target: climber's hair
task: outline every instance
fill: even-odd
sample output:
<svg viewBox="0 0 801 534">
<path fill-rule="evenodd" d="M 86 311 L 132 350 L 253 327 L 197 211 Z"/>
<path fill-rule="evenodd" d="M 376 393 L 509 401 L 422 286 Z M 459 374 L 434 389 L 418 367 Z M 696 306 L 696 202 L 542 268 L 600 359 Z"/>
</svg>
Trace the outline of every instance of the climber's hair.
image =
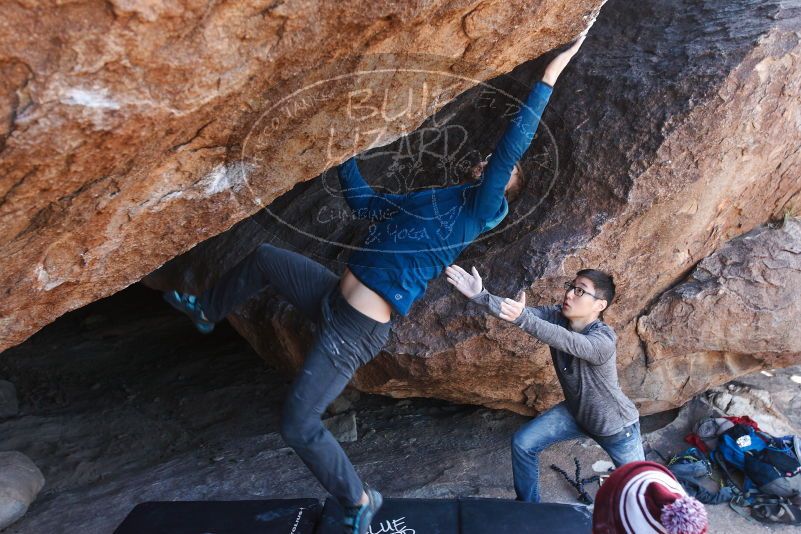
<svg viewBox="0 0 801 534">
<path fill-rule="evenodd" d="M 602 271 L 594 269 L 582 269 L 576 273 L 576 277 L 580 276 L 589 279 L 593 284 L 597 296 L 607 301 L 607 306 L 604 311 L 611 305 L 615 295 L 615 285 L 612 276 Z M 604 314 L 601 311 L 601 316 Z"/>
</svg>

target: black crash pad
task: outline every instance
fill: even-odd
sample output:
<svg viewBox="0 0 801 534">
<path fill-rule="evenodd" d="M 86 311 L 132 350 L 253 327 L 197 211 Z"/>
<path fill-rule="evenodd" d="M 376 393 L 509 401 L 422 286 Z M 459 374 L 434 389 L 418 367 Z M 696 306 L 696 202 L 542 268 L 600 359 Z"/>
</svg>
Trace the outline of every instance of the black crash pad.
<svg viewBox="0 0 801 534">
<path fill-rule="evenodd" d="M 167 501 L 147 502 L 137 505 L 115 531 L 116 534 L 313 534 L 315 526 L 320 515 L 321 507 L 318 499 L 288 499 L 282 500 L 204 501 Z"/>
<path fill-rule="evenodd" d="M 591 532 L 591 514 L 586 507 L 579 505 L 547 503 L 537 504 L 498 499 L 475 498 L 451 499 L 399 499 L 387 498 L 370 528 L 370 534 L 540 534 L 583 534 Z M 148 502 L 137 505 L 114 533 L 117 534 L 341 534 L 342 511 L 335 499 L 328 498 L 323 508 L 316 499 L 301 499 L 246 501 L 176 501 Z"/>
<path fill-rule="evenodd" d="M 368 532 L 372 534 L 459 534 L 459 503 L 455 500 L 433 499 L 403 499 L 385 498 L 383 505 L 374 519 Z M 336 500 L 329 497 L 326 501 L 316 534 L 342 534 L 342 511 Z"/>
<path fill-rule="evenodd" d="M 592 514 L 585 506 L 579 505 L 548 503 L 535 504 L 508 500 L 479 498 L 460 499 L 460 525 L 462 534 L 491 534 L 514 533 L 539 534 L 579 534 L 590 533 L 592 529 Z"/>
</svg>

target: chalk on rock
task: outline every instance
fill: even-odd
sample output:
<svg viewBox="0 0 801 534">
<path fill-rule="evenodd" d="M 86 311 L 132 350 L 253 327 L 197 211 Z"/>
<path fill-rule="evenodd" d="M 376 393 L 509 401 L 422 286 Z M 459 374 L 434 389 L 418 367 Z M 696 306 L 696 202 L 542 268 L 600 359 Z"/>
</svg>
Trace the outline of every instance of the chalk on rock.
<svg viewBox="0 0 801 534">
<path fill-rule="evenodd" d="M 0 380 L 0 418 L 13 416 L 18 414 L 18 404 L 15 387 L 12 383 L 5 380 Z"/>
<path fill-rule="evenodd" d="M 0 531 L 15 522 L 23 516 L 44 485 L 45 480 L 41 472 L 27 456 L 17 451 L 0 452 Z"/>
<path fill-rule="evenodd" d="M 334 416 L 324 420 L 323 423 L 339 442 L 357 442 L 358 436 L 355 411 L 348 413 Z"/>
</svg>

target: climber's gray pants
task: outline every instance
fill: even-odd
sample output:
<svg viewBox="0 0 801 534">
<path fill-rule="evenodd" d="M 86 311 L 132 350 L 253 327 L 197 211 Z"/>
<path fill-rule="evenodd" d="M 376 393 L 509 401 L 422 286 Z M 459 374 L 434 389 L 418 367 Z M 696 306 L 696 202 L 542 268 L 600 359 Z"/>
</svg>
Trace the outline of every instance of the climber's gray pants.
<svg viewBox="0 0 801 534">
<path fill-rule="evenodd" d="M 209 319 L 217 322 L 269 284 L 316 325 L 317 334 L 285 401 L 282 418 L 281 434 L 325 488 L 344 505 L 354 504 L 361 498 L 363 486 L 353 466 L 337 441 L 321 422 L 322 413 L 342 391 L 358 368 L 372 359 L 387 342 L 393 321 L 381 323 L 361 313 L 349 304 L 339 290 L 339 277 L 320 264 L 300 254 L 263 243 L 224 275 L 215 285 L 200 296 L 200 304 Z"/>
</svg>

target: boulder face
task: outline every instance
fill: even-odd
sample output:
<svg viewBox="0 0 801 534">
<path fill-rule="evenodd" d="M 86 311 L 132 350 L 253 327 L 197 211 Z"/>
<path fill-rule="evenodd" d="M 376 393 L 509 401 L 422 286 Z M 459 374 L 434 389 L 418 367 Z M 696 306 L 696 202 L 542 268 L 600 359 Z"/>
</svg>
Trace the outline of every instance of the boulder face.
<svg viewBox="0 0 801 534">
<path fill-rule="evenodd" d="M 532 148 L 523 163 L 528 185 L 499 229 L 466 249 L 457 263 L 477 267 L 490 291 L 509 297 L 526 288 L 529 306 L 560 302 L 562 284 L 583 267 L 599 268 L 614 274 L 618 295 L 605 317 L 618 333 L 618 364 L 623 388 L 646 414 L 677 406 L 699 391 L 760 367 L 798 361 L 798 349 L 785 334 L 790 318 L 771 324 L 770 310 L 763 310 L 761 342 L 719 350 L 729 329 L 744 328 L 738 339 L 749 339 L 740 308 L 722 305 L 700 323 L 710 328 L 670 347 L 686 318 L 669 290 L 684 281 L 697 263 L 722 247 L 742 249 L 742 260 L 755 264 L 742 272 L 765 277 L 760 257 L 750 238 L 734 239 L 769 222 L 801 213 L 801 107 L 800 44 L 801 2 L 658 1 L 632 2 L 613 0 L 605 5 L 579 55 L 559 80 Z M 430 396 L 533 414 L 562 400 L 546 346 L 476 308 L 438 277 L 406 318 L 397 320 L 385 352 L 358 372 L 353 383 L 362 390 L 396 396 Z M 170 262 L 145 280 L 152 288 L 181 287 L 198 292 L 264 240 L 302 252 L 340 273 L 350 247 L 358 244 L 370 227 L 349 218 L 343 200 L 331 192 L 332 175 L 324 174 L 316 180 L 301 184 L 260 213 Z M 313 331 L 270 287 L 228 318 L 264 358 L 297 368 Z M 487 104 L 487 88 L 477 88 L 444 108 L 420 129 L 458 127 L 470 133 L 470 143 L 454 151 L 457 163 L 491 151 L 504 126 L 507 106 Z M 438 158 L 407 162 L 406 153 L 432 152 L 432 146 L 412 135 L 362 155 L 361 169 L 373 185 L 392 191 L 421 165 L 430 186 L 448 167 Z M 492 80 L 490 93 L 521 99 L 542 70 L 541 61 L 521 65 L 508 77 Z M 800 259 L 789 254 L 783 257 L 788 284 Z M 762 291 L 758 279 L 750 280 L 750 291 Z M 762 240 L 778 230 L 757 230 Z M 699 314 L 712 304 L 695 304 Z M 770 301 L 770 292 L 754 298 Z"/>
<path fill-rule="evenodd" d="M 732 240 L 701 262 L 686 280 L 661 295 L 648 312 L 638 319 L 637 331 L 644 344 L 649 374 L 643 387 L 654 392 L 663 391 L 681 398 L 683 389 L 698 391 L 723 381 L 730 376 L 765 367 L 782 367 L 801 360 L 801 332 L 796 324 L 801 311 L 801 301 L 796 293 L 801 284 L 801 219 L 788 219 L 780 228 L 762 227 Z M 681 368 L 687 369 L 686 376 L 680 377 L 662 370 Z"/>
<path fill-rule="evenodd" d="M 60 315 L 131 285 L 170 259 L 262 209 L 281 194 L 373 143 L 385 143 L 413 129 L 464 90 L 573 39 L 594 17 L 603 0 L 539 1 L 335 2 L 166 2 L 78 0 L 58 3 L 24 0 L 0 4 L 0 290 L 0 350 L 17 344 Z M 377 102 L 392 112 L 393 120 L 365 112 Z M 407 110 L 406 86 L 419 89 Z M 289 107 L 285 97 L 300 94 Z"/>
</svg>

